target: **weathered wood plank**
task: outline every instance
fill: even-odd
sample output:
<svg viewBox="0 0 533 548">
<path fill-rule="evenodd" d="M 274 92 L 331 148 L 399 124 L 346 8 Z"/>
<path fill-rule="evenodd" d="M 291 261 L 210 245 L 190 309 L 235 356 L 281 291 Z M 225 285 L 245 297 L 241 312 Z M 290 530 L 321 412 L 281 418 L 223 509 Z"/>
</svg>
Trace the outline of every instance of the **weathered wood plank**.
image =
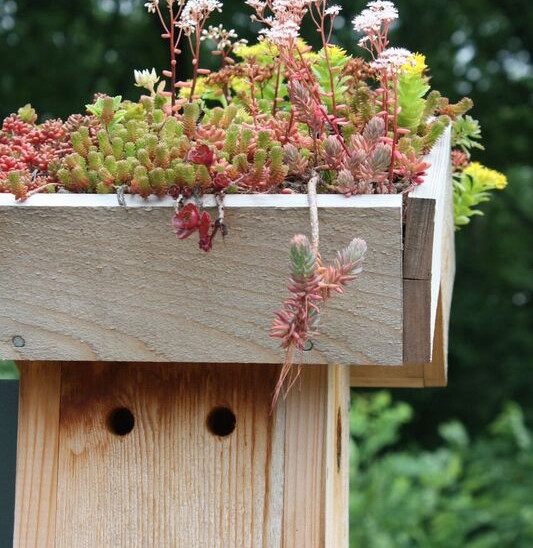
<svg viewBox="0 0 533 548">
<path fill-rule="evenodd" d="M 432 345 L 430 324 L 431 320 L 431 280 L 414 280 L 404 279 L 403 287 L 404 291 L 404 359 L 406 363 L 425 363 L 431 361 L 431 345 Z"/>
<path fill-rule="evenodd" d="M 437 313 L 435 331 L 433 342 L 432 360 L 424 365 L 423 373 L 424 381 L 424 387 L 442 387 L 447 385 L 447 346 L 445 340 L 442 295 L 440 295 Z"/>
<path fill-rule="evenodd" d="M 404 270 L 404 346 L 403 363 L 409 363 L 430 361 L 432 349 L 441 280 L 442 263 L 448 259 L 444 257 L 442 245 L 444 230 L 451 211 L 451 197 L 453 190 L 451 182 L 451 167 L 450 154 L 451 132 L 448 127 L 438 145 L 434 148 L 427 158 L 431 165 L 424 183 L 416 188 L 408 195 L 405 216 L 406 229 L 405 233 L 403 266 Z M 415 329 L 409 324 L 413 319 L 419 321 Z M 424 309 L 429 309 L 429 314 L 421 313 Z M 426 286 L 429 282 L 429 294 Z"/>
<path fill-rule="evenodd" d="M 279 373 L 279 367 L 231 365 L 220 366 L 96 363 L 79 365 L 72 363 L 64 366 L 61 406 L 57 535 L 55 548 L 226 548 L 230 547 L 281 548 L 281 520 L 283 512 L 284 466 L 283 461 L 284 419 L 270 414 L 272 392 Z M 236 417 L 235 430 L 226 437 L 215 436 L 208 428 L 207 419 L 212 410 L 221 406 L 230 409 Z M 133 413 L 135 424 L 132 432 L 122 437 L 113 434 L 108 425 L 108 417 L 116 408 L 127 408 Z"/>
<path fill-rule="evenodd" d="M 272 316 L 287 294 L 289 239 L 296 233 L 309 233 L 307 200 L 305 196 L 230 196 L 226 210 L 231 233 L 208 254 L 200 252 L 194 239 L 178 242 L 169 225 L 172 209 L 168 200 L 159 207 L 152 201 L 143 207 L 133 198 L 128 208 L 117 207 L 112 196 L 61 196 L 55 206 L 50 206 L 52 196 L 33 196 L 23 205 L 7 205 L 8 196 L 0 194 L 0 359 L 34 359 L 222 363 L 280 363 L 284 359 L 277 342 L 267 336 Z M 355 236 L 365 238 L 369 249 L 364 272 L 342 297 L 331 299 L 321 322 L 321 335 L 305 358 L 306 363 L 371 364 L 397 364 L 402 362 L 401 196 L 363 196 L 351 198 L 323 195 L 319 196 L 322 256 L 328 261 Z M 22 336 L 26 345 L 16 348 L 12 343 L 13 336 Z M 100 197 L 106 206 L 93 207 Z M 91 207 L 79 207 L 86 198 Z"/>
<path fill-rule="evenodd" d="M 14 548 L 55 548 L 59 426 L 60 388 L 61 364 L 57 363 L 18 363 L 20 374 L 20 386 L 17 455 L 15 520 L 14 535 Z"/>
<path fill-rule="evenodd" d="M 405 214 L 406 224 L 404 240 L 404 250 L 403 275 L 405 279 L 416 280 L 426 280 L 431 279 L 435 216 L 435 211 L 436 199 L 424 199 L 408 197 L 406 201 L 406 209 Z"/>
</svg>

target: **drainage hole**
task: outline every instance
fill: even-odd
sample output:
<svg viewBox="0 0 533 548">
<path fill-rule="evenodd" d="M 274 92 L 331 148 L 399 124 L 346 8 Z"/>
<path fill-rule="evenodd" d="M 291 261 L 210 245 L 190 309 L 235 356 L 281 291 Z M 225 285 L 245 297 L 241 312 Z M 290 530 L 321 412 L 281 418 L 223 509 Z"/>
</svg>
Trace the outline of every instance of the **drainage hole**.
<svg viewBox="0 0 533 548">
<path fill-rule="evenodd" d="M 211 434 L 221 437 L 229 436 L 235 429 L 236 425 L 236 416 L 228 407 L 217 407 L 212 409 L 207 418 L 206 425 Z"/>
<path fill-rule="evenodd" d="M 130 433 L 133 429 L 135 424 L 135 420 L 134 416 L 130 410 L 124 407 L 113 410 L 109 415 L 107 421 L 107 425 L 110 432 L 119 436 L 124 436 Z"/>
</svg>

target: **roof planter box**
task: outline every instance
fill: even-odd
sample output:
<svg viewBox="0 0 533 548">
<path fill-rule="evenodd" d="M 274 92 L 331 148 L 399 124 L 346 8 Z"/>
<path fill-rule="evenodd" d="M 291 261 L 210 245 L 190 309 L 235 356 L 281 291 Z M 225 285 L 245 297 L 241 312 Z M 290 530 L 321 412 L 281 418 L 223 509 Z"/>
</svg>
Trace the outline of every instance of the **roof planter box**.
<svg viewBox="0 0 533 548">
<path fill-rule="evenodd" d="M 281 363 L 284 358 L 277 341 L 267 337 L 271 317 L 284 293 L 288 259 L 287 244 L 293 234 L 308 231 L 308 204 L 306 195 L 228 195 L 224 203 L 231 234 L 209 254 L 200 253 L 192 239 L 178 244 L 169 226 L 174 200 L 126 196 L 126 206 L 119 205 L 116 195 L 38 194 L 18 203 L 12 195 L 0 195 L 0 256 L 0 359 L 33 360 L 241 363 Z M 448 130 L 428 158 L 431 165 L 425 182 L 407 195 L 364 195 L 347 198 L 341 195 L 318 195 L 321 240 L 335 250 L 355 234 L 367 241 L 368 251 L 363 273 L 344 298 L 330 301 L 321 324 L 321 335 L 304 355 L 305 363 L 359 366 L 398 366 L 431 361 L 442 276 L 448 285 L 453 262 L 450 168 L 450 136 Z M 443 288 L 444 308 L 438 313 L 447 318 L 449 309 L 449 289 Z M 205 206 L 215 205 L 214 198 L 205 196 Z M 360 375 L 354 370 L 354 384 Z"/>
</svg>

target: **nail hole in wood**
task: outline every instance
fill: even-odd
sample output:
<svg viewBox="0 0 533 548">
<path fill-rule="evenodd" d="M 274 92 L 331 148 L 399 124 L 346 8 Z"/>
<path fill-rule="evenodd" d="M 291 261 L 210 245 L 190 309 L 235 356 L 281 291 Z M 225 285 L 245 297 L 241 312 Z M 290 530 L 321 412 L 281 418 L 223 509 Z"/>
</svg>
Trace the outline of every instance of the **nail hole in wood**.
<svg viewBox="0 0 533 548">
<path fill-rule="evenodd" d="M 221 437 L 229 436 L 235 429 L 236 425 L 236 416 L 228 407 L 217 407 L 212 409 L 208 416 L 206 421 L 207 427 L 211 434 Z"/>
<path fill-rule="evenodd" d="M 124 407 L 113 410 L 109 415 L 107 421 L 107 425 L 110 432 L 118 436 L 125 436 L 133 430 L 135 424 L 135 420 L 134 416 L 130 410 Z"/>
<path fill-rule="evenodd" d="M 17 335 L 12 338 L 12 343 L 15 348 L 21 348 L 25 346 L 25 339 L 22 337 Z"/>
</svg>

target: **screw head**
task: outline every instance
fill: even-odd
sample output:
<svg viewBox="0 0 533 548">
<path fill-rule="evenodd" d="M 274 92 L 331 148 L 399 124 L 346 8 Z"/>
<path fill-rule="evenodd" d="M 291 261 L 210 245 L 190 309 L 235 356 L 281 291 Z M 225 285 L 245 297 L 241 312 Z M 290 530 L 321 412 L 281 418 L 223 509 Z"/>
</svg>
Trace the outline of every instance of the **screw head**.
<svg viewBox="0 0 533 548">
<path fill-rule="evenodd" d="M 21 348 L 25 346 L 25 339 L 21 336 L 17 335 L 12 338 L 12 343 L 15 348 Z"/>
</svg>

